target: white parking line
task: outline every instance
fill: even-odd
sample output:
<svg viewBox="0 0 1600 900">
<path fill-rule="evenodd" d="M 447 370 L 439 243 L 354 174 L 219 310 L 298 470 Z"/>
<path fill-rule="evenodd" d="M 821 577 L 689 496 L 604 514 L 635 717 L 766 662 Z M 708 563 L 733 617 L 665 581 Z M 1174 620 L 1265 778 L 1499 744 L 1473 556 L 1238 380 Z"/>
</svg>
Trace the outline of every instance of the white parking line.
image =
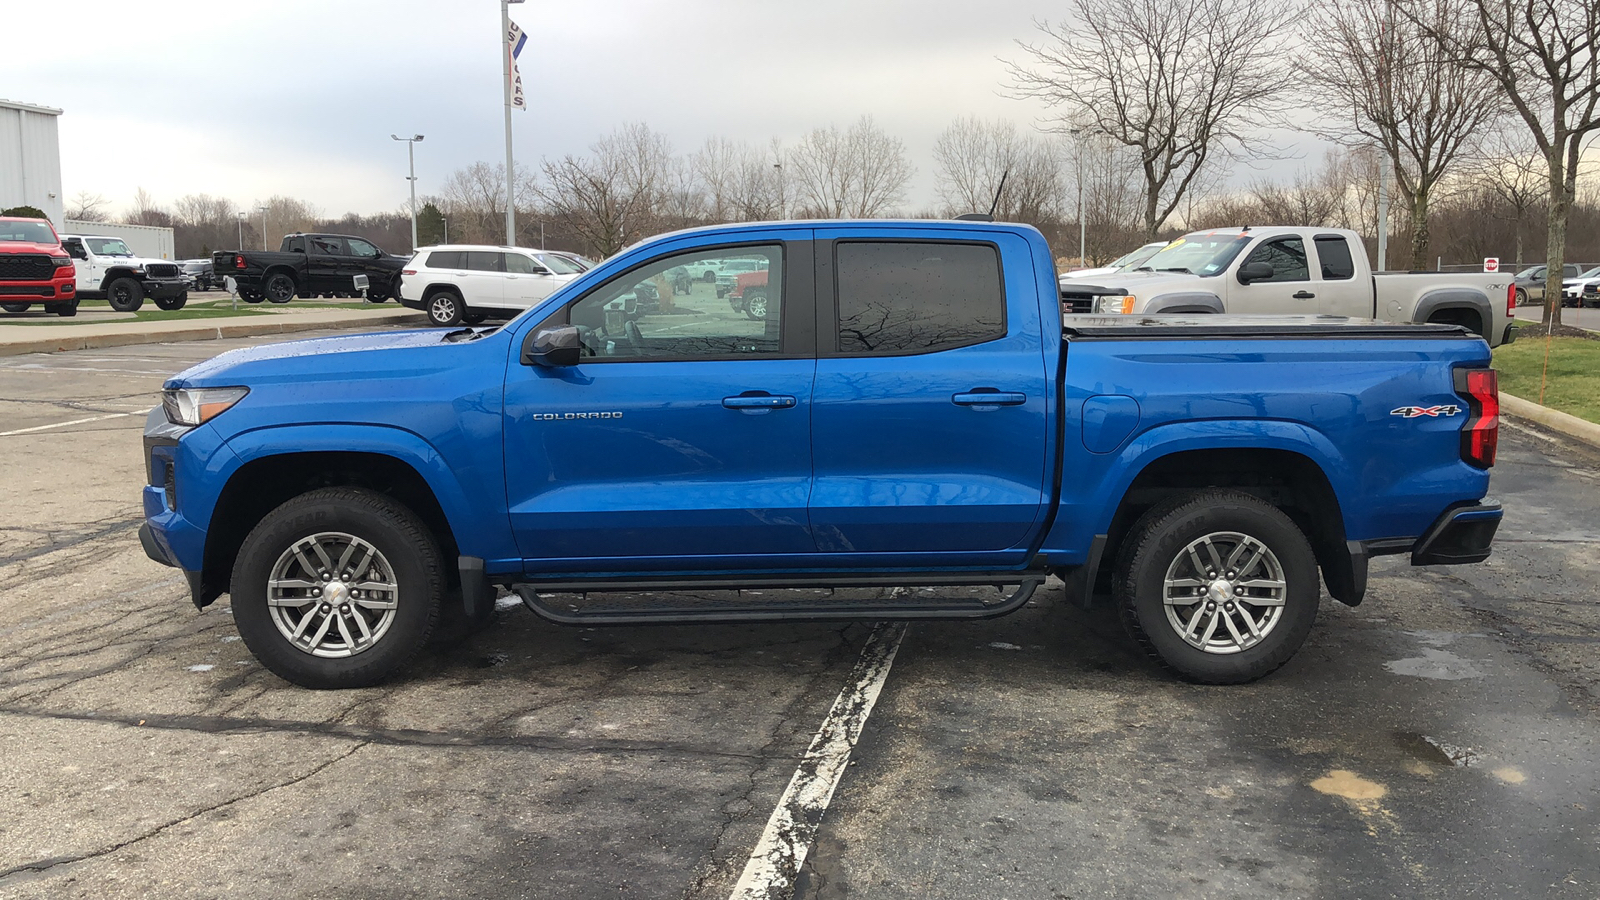
<svg viewBox="0 0 1600 900">
<path fill-rule="evenodd" d="M 866 643 L 845 687 L 841 691 L 784 792 L 731 895 L 730 900 L 766 900 L 793 895 L 795 880 L 804 862 L 853 749 L 876 702 L 906 630 L 905 622 L 879 624 Z"/>
<path fill-rule="evenodd" d="M 147 414 L 145 410 L 130 412 L 113 413 L 74 420 L 37 426 L 9 431 L 0 432 L 0 437 L 19 435 L 43 431 L 52 429 L 122 417 Z"/>
</svg>

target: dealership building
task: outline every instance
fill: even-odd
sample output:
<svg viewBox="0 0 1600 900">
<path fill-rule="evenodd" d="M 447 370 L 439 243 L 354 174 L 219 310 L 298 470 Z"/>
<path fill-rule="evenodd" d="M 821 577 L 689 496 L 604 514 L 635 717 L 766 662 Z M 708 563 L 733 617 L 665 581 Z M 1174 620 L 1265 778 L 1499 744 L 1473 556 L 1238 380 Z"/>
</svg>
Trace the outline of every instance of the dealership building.
<svg viewBox="0 0 1600 900">
<path fill-rule="evenodd" d="M 31 206 L 41 210 L 60 228 L 64 223 L 64 205 L 57 120 L 63 110 L 0 99 L 0 210 L 20 206 Z"/>
</svg>

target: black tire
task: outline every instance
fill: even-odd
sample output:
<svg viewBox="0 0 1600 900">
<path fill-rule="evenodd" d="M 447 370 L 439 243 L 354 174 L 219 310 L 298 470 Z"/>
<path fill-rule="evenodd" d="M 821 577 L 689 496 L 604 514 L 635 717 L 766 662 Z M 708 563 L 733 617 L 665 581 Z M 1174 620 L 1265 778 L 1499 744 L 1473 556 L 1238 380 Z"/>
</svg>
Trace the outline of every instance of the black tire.
<svg viewBox="0 0 1600 900">
<path fill-rule="evenodd" d="M 767 298 L 764 291 L 747 291 L 744 297 L 744 312 L 748 319 L 755 320 L 765 320 L 768 310 Z"/>
<path fill-rule="evenodd" d="M 0 309 L 13 313 L 21 313 L 26 312 L 30 307 L 31 303 L 10 302 L 5 303 L 0 303 Z"/>
<path fill-rule="evenodd" d="M 124 276 L 112 280 L 105 288 L 106 299 L 113 310 L 120 312 L 136 312 L 143 305 L 144 295 L 143 288 L 139 281 L 131 277 Z"/>
<path fill-rule="evenodd" d="M 1177 495 L 1149 510 L 1133 527 L 1121 547 L 1113 574 L 1113 592 L 1125 629 L 1157 663 L 1186 680 L 1209 684 L 1236 684 L 1254 681 L 1278 669 L 1295 654 L 1314 624 L 1321 596 L 1316 559 L 1306 536 L 1284 512 L 1253 496 L 1232 490 L 1211 489 Z M 1254 554 L 1257 544 L 1267 551 L 1244 571 L 1217 571 L 1207 587 L 1207 572 L 1189 573 L 1215 549 L 1228 562 L 1231 548 Z M 1277 591 L 1281 607 L 1261 601 L 1274 589 L 1245 586 L 1241 594 L 1237 581 L 1268 582 L 1275 562 L 1283 587 Z M 1166 591 L 1197 591 L 1194 604 L 1166 604 Z M 1213 538 L 1214 543 L 1190 557 L 1189 546 Z M 1201 649 L 1184 638 L 1184 627 L 1198 641 L 1213 649 Z M 1168 577 L 1200 584 L 1168 588 Z M 1263 633 L 1258 639 L 1242 617 L 1247 615 Z M 1242 536 L 1255 544 L 1240 539 L 1229 545 L 1227 536 Z M 1208 638 L 1222 633 L 1215 647 Z"/>
<path fill-rule="evenodd" d="M 488 318 L 488 314 L 483 312 L 469 312 L 462 317 L 465 324 L 475 326 L 480 324 Z"/>
<path fill-rule="evenodd" d="M 708 270 L 702 275 L 701 282 L 709 284 L 715 283 L 716 279 L 716 273 L 711 270 Z"/>
<path fill-rule="evenodd" d="M 374 686 L 399 670 L 426 644 L 436 624 L 449 583 L 437 539 L 412 511 L 385 495 L 354 488 L 324 488 L 295 497 L 270 512 L 246 537 L 233 568 L 231 588 L 233 613 L 240 636 L 258 660 L 272 672 L 297 685 L 318 690 Z M 268 581 L 276 567 L 298 542 L 314 535 L 332 533 L 354 536 L 375 548 L 392 571 L 385 573 L 395 586 L 393 617 L 368 647 L 343 657 L 319 657 L 291 642 L 276 623 L 268 599 Z M 314 600 L 304 617 L 327 616 Z M 354 609 L 361 601 L 348 601 L 343 609 Z"/>
<path fill-rule="evenodd" d="M 253 291 L 247 291 L 242 289 L 238 291 L 240 299 L 252 304 L 258 304 L 264 301 L 264 296 Z"/>
<path fill-rule="evenodd" d="M 367 300 L 372 303 L 384 303 L 391 299 L 390 295 L 380 292 L 374 292 L 369 289 L 366 296 Z"/>
<path fill-rule="evenodd" d="M 1523 306 L 1528 305 L 1529 301 L 1528 295 L 1525 289 L 1521 288 L 1517 288 L 1515 292 L 1515 304 L 1518 306 Z"/>
<path fill-rule="evenodd" d="M 426 313 L 431 323 L 437 326 L 444 327 L 454 326 L 460 324 L 466 311 L 464 303 L 459 295 L 450 290 L 439 290 L 430 295 L 426 305 Z"/>
<path fill-rule="evenodd" d="M 289 303 L 294 297 L 296 290 L 293 279 L 288 275 L 282 272 L 276 272 L 266 277 L 263 283 L 263 294 L 268 301 L 277 304 Z"/>
<path fill-rule="evenodd" d="M 55 304 L 54 311 L 59 317 L 67 318 L 76 316 L 78 311 L 79 300 L 76 298 Z"/>
<path fill-rule="evenodd" d="M 174 311 L 181 310 L 186 304 L 188 297 L 187 290 L 176 297 L 170 298 L 158 298 L 154 299 L 155 305 L 160 309 L 166 311 Z"/>
</svg>

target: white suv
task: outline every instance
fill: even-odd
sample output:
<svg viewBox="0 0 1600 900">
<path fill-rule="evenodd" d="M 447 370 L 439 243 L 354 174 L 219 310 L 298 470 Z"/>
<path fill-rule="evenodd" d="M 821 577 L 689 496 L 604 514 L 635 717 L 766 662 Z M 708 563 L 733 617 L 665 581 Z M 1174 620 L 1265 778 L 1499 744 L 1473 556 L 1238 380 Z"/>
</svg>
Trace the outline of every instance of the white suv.
<svg viewBox="0 0 1600 900">
<path fill-rule="evenodd" d="M 577 265 L 556 254 L 532 249 L 478 245 L 444 245 L 419 248 L 400 274 L 398 296 L 402 305 L 424 311 L 434 325 L 476 324 L 489 317 L 511 317 L 541 301 L 582 272 Z"/>
</svg>

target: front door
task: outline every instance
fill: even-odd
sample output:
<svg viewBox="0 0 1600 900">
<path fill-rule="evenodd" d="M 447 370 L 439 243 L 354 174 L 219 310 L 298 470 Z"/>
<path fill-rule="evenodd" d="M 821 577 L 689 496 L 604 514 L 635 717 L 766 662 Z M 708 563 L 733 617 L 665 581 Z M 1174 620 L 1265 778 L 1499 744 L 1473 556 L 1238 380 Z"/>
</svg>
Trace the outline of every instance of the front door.
<svg viewBox="0 0 1600 900">
<path fill-rule="evenodd" d="M 340 280 L 343 284 L 340 290 L 353 290 L 356 276 L 363 275 L 368 276 L 369 290 L 381 295 L 387 290 L 390 274 L 379 269 L 376 262 L 383 255 L 376 246 L 365 240 L 353 237 L 345 239 L 347 255 L 340 260 L 339 267 Z"/>
<path fill-rule="evenodd" d="M 1227 290 L 1226 313 L 1241 314 L 1315 315 L 1321 312 L 1317 297 L 1316 286 L 1312 283 L 1305 242 L 1297 234 L 1267 239 L 1250 251 L 1235 272 L 1252 263 L 1268 263 L 1274 272 L 1270 278 L 1240 285 L 1235 275 Z"/>
<path fill-rule="evenodd" d="M 530 256 L 516 252 L 504 253 L 506 272 L 504 306 L 518 310 L 530 308 L 547 297 L 561 284 L 570 279 L 559 278 L 547 268 L 535 262 Z"/>
<path fill-rule="evenodd" d="M 578 327 L 585 349 L 580 364 L 567 368 L 509 365 L 506 390 L 506 472 L 511 521 L 529 572 L 648 570 L 670 557 L 679 572 L 700 556 L 706 568 L 754 567 L 815 549 L 805 517 L 811 476 L 810 418 L 815 359 L 805 324 L 810 315 L 810 244 L 796 231 L 760 245 L 661 256 L 596 286 L 533 327 L 569 324 Z M 639 294 L 667 269 L 716 253 L 767 258 L 785 286 L 766 321 L 751 320 L 722 304 L 639 305 Z"/>
<path fill-rule="evenodd" d="M 844 231 L 832 245 L 833 267 L 833 298 L 819 299 L 817 380 L 812 413 L 815 476 L 809 517 L 819 551 L 856 557 L 839 564 L 860 564 L 865 554 L 886 564 L 1007 565 L 1021 561 L 1045 503 L 1049 370 L 1041 352 L 1040 305 L 1029 246 L 1018 236 L 997 232 L 992 239 L 973 240 L 971 232 L 953 232 L 948 240 L 904 241 L 851 240 Z"/>
</svg>

